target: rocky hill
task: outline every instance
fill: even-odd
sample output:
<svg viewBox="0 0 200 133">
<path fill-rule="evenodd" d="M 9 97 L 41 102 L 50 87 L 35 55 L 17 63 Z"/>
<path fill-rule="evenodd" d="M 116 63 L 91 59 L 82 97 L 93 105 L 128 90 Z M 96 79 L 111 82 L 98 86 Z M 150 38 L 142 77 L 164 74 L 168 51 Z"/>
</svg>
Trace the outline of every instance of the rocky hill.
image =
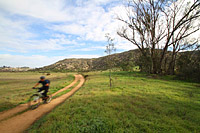
<svg viewBox="0 0 200 133">
<path fill-rule="evenodd" d="M 46 71 L 49 70 L 60 71 L 64 70 L 69 71 L 83 71 L 100 70 L 105 70 L 109 68 L 108 61 L 109 60 L 113 61 L 112 62 L 112 67 L 119 67 L 125 62 L 134 62 L 139 56 L 139 51 L 137 50 L 131 50 L 126 52 L 114 54 L 109 56 L 99 57 L 101 58 L 83 59 L 66 59 L 59 61 L 54 64 L 41 68 L 35 69 L 38 70 Z"/>
</svg>

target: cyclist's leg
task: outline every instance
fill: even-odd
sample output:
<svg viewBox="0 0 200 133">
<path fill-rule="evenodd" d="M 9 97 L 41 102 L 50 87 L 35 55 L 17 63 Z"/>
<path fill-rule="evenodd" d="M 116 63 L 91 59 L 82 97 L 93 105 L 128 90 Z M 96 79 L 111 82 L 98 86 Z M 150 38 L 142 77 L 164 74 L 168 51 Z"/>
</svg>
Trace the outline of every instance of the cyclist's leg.
<svg viewBox="0 0 200 133">
<path fill-rule="evenodd" d="M 46 87 L 42 87 L 40 88 L 39 88 L 38 92 L 40 92 L 46 89 L 44 88 Z M 41 93 L 42 95 L 42 100 L 45 96 L 46 98 L 45 92 Z"/>
<path fill-rule="evenodd" d="M 38 92 L 42 92 L 40 91 L 44 90 L 42 86 L 41 88 L 39 88 Z"/>
<path fill-rule="evenodd" d="M 44 97 L 47 97 L 47 95 L 49 87 L 47 85 L 45 88 L 44 86 L 44 91 L 45 89 L 44 93 L 42 93 Z"/>
</svg>

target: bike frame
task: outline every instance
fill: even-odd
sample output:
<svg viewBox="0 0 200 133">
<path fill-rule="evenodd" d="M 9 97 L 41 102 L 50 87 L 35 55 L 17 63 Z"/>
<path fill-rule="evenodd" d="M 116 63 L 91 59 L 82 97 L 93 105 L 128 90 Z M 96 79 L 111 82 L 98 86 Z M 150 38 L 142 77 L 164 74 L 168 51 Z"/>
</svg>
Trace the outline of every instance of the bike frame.
<svg viewBox="0 0 200 133">
<path fill-rule="evenodd" d="M 34 89 L 38 90 L 37 93 L 33 93 L 36 94 L 38 94 L 40 98 L 45 97 L 41 94 L 46 90 L 43 90 L 39 92 L 38 92 L 40 88 L 38 87 Z"/>
<path fill-rule="evenodd" d="M 45 103 L 49 103 L 51 101 L 52 97 L 52 95 L 48 95 L 48 98 L 47 99 L 43 99 L 44 96 L 41 94 L 46 90 L 43 90 L 39 92 L 37 90 L 37 93 L 35 93 L 30 97 L 28 105 L 29 108 L 34 109 L 38 107 L 43 100 L 44 102 Z M 35 89 L 39 90 L 39 87 L 35 88 Z"/>
</svg>

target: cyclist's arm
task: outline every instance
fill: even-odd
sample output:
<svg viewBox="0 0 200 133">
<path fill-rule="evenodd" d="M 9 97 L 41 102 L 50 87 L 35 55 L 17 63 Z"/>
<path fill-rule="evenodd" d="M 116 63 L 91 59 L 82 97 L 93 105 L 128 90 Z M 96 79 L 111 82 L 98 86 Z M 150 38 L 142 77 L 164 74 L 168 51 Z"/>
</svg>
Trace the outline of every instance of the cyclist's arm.
<svg viewBox="0 0 200 133">
<path fill-rule="evenodd" d="M 36 83 L 36 86 L 35 84 L 34 88 L 38 86 L 40 83 Z"/>
<path fill-rule="evenodd" d="M 46 84 L 45 85 L 45 86 L 49 86 L 49 83 L 48 83 Z"/>
</svg>

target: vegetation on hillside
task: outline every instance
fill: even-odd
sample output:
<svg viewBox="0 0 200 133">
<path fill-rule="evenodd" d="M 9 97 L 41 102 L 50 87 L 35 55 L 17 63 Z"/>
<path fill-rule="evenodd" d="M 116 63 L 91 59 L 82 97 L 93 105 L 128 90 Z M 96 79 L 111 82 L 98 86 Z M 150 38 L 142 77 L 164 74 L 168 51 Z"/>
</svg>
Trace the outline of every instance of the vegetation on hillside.
<svg viewBox="0 0 200 133">
<path fill-rule="evenodd" d="M 140 55 L 138 50 L 132 50 L 125 52 L 121 53 L 113 54 L 109 56 L 99 57 L 101 58 L 85 59 L 66 59 L 59 61 L 54 64 L 40 68 L 34 70 L 37 71 L 49 71 L 47 70 L 54 71 L 61 71 L 65 72 L 74 71 L 91 71 L 102 70 L 106 70 L 110 68 L 110 67 L 107 62 L 108 58 L 112 61 L 111 66 L 113 68 L 121 68 L 125 61 L 126 62 L 134 62 L 138 59 Z"/>
<path fill-rule="evenodd" d="M 126 52 L 114 54 L 111 55 L 93 59 L 68 59 L 62 60 L 56 63 L 42 68 L 36 69 L 34 71 L 48 72 L 50 71 L 59 72 L 80 71 L 78 72 L 91 71 L 99 71 L 111 69 L 115 69 L 115 68 L 121 71 L 133 71 L 133 68 L 137 67 L 137 71 L 139 71 L 149 73 L 151 72 L 150 66 L 150 62 L 145 58 L 141 54 L 138 49 L 134 50 L 131 50 Z M 194 51 L 190 51 L 186 52 L 180 52 L 178 53 L 175 65 L 175 74 L 180 77 L 180 79 L 188 79 L 199 82 L 199 78 L 200 72 L 198 71 L 199 69 L 199 64 L 200 52 L 198 51 L 192 52 Z M 172 52 L 168 51 L 165 62 L 163 70 L 167 72 L 170 64 L 170 60 L 167 59 L 170 58 L 172 54 Z M 109 66 L 107 62 L 108 58 L 111 62 L 111 66 Z"/>
<path fill-rule="evenodd" d="M 180 79 L 182 79 L 187 80 L 200 82 L 200 51 L 195 51 L 197 52 L 183 52 L 180 56 L 177 61 L 177 74 Z"/>
</svg>

